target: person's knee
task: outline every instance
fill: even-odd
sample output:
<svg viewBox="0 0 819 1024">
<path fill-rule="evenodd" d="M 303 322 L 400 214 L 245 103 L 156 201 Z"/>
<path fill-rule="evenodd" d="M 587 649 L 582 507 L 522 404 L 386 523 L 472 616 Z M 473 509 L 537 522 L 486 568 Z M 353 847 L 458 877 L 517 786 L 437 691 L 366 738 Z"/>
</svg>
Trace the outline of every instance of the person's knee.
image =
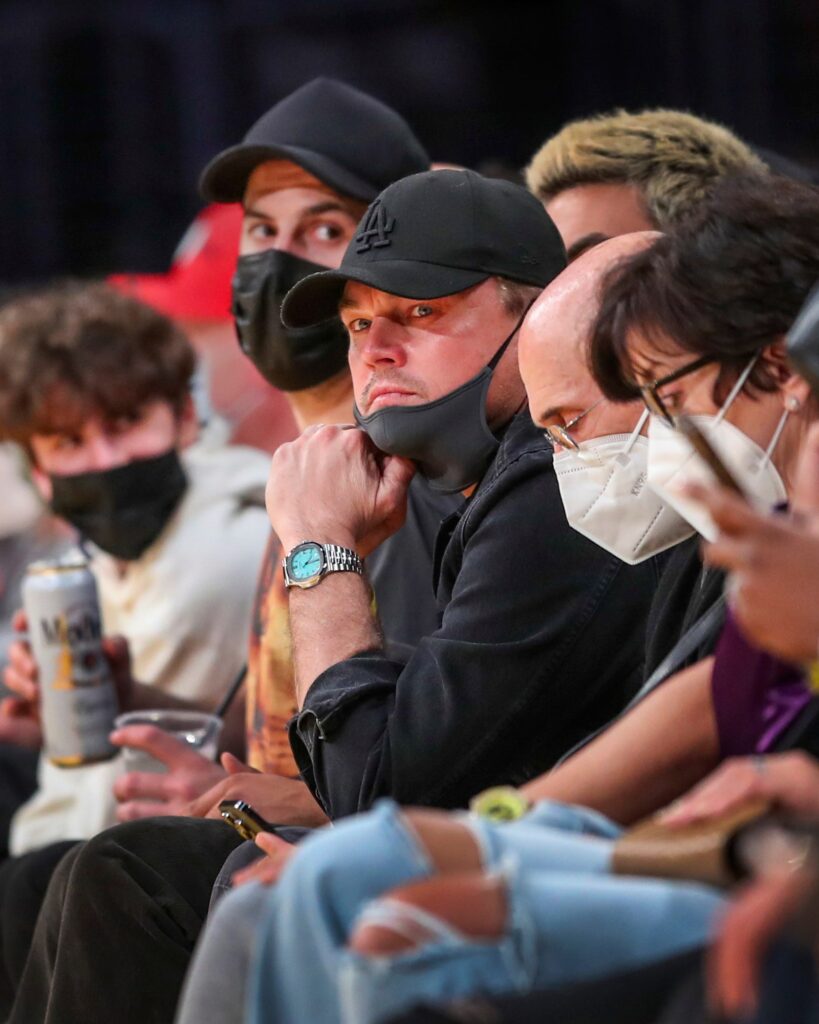
<svg viewBox="0 0 819 1024">
<path fill-rule="evenodd" d="M 132 844 L 133 833 L 144 831 L 150 820 L 116 825 L 99 833 L 81 844 L 77 849 L 70 870 L 70 883 L 72 888 L 78 886 L 84 889 L 88 885 L 93 886 L 101 877 L 104 872 L 104 866 L 112 861 L 120 858 L 124 850 L 128 850 Z"/>
<path fill-rule="evenodd" d="M 363 871 L 372 877 L 377 877 L 385 865 L 391 864 L 394 858 L 391 843 L 390 824 L 382 813 L 372 811 L 345 820 L 334 828 L 321 828 L 299 845 L 297 854 L 287 865 L 287 888 L 289 892 L 298 891 L 309 892 L 320 898 L 331 901 L 334 895 L 346 893 L 351 883 L 359 881 Z"/>
<path fill-rule="evenodd" d="M 432 809 L 416 808 L 402 811 L 403 822 L 415 837 L 438 873 L 476 871 L 482 867 L 481 851 L 477 838 L 470 827 L 446 812 Z"/>
<path fill-rule="evenodd" d="M 505 885 L 500 879 L 476 873 L 421 881 L 394 889 L 388 895 L 369 904 L 349 937 L 348 949 L 367 957 L 390 956 L 419 949 L 439 941 L 444 933 L 460 937 L 467 941 L 479 940 L 490 941 L 502 935 L 507 915 L 507 897 Z"/>
</svg>

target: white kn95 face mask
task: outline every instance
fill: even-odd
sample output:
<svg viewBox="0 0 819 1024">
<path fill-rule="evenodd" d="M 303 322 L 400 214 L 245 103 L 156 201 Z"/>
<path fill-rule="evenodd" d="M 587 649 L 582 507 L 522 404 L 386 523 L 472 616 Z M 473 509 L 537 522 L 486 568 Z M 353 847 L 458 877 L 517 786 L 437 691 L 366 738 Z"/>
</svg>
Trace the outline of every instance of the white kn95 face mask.
<svg viewBox="0 0 819 1024">
<path fill-rule="evenodd" d="M 577 531 L 626 563 L 637 564 L 671 547 L 693 534 L 693 528 L 652 490 L 647 481 L 648 441 L 640 433 L 648 415 L 647 410 L 631 434 L 608 435 L 581 442 L 578 451 L 566 449 L 554 455 L 554 465 L 561 497 L 568 522 Z"/>
<path fill-rule="evenodd" d="M 787 498 L 785 486 L 771 459 L 788 414 L 784 413 L 765 451 L 737 427 L 725 419 L 725 415 L 744 384 L 755 361 L 756 356 L 746 367 L 716 415 L 694 415 L 690 418 L 700 429 L 749 499 L 761 510 L 767 511 Z M 651 488 L 702 536 L 712 542 L 719 532 L 705 506 L 683 494 L 684 488 L 693 482 L 711 486 L 716 482 L 715 475 L 684 435 L 657 417 L 651 416 L 648 433 L 648 481 Z"/>
</svg>

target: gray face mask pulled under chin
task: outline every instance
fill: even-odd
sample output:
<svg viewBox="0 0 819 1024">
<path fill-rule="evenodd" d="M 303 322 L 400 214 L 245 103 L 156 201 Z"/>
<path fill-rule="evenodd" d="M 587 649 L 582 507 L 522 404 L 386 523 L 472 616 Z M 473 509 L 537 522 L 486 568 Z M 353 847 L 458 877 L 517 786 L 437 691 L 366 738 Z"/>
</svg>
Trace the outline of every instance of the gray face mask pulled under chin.
<svg viewBox="0 0 819 1024">
<path fill-rule="evenodd" d="M 490 429 L 486 419 L 486 398 L 494 369 L 522 323 L 525 311 L 486 367 L 475 376 L 453 391 L 436 400 L 421 405 L 385 407 L 365 417 L 355 406 L 354 419 L 381 451 L 413 460 L 418 464 L 419 472 L 427 479 L 432 490 L 443 493 L 455 493 L 466 489 L 480 480 L 498 449 L 499 442 Z"/>
</svg>

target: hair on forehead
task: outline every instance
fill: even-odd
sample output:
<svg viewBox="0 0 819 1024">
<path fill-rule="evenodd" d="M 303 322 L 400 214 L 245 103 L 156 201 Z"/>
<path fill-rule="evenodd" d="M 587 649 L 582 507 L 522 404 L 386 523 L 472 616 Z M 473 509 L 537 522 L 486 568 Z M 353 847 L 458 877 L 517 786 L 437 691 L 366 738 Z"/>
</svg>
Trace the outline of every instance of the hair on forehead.
<svg viewBox="0 0 819 1024">
<path fill-rule="evenodd" d="M 144 304 L 101 283 L 68 282 L 20 297 L 0 309 L 0 437 L 26 444 L 36 433 L 76 432 L 92 414 L 111 421 L 137 415 L 144 406 L 156 400 L 166 400 L 178 415 L 188 400 L 195 359 L 191 345 L 173 321 Z"/>
<path fill-rule="evenodd" d="M 632 362 L 635 334 L 660 353 L 708 357 L 720 367 L 714 397 L 719 401 L 752 356 L 761 354 L 748 379 L 747 392 L 775 390 L 781 384 L 781 368 L 765 356 L 765 350 L 784 336 L 819 276 L 819 190 L 804 184 L 767 175 L 727 176 L 694 214 L 675 231 L 658 239 L 651 248 L 622 259 L 606 274 L 601 291 L 602 299 L 590 339 L 589 362 L 594 377 L 605 396 L 616 401 L 629 401 L 638 395 Z"/>
<path fill-rule="evenodd" d="M 570 122 L 548 140 L 535 154 L 525 172 L 528 188 L 544 202 L 572 187 L 599 183 L 630 184 L 638 189 L 647 212 L 654 224 L 663 229 L 677 224 L 704 200 L 719 180 L 727 175 L 746 172 L 763 173 L 768 169 L 746 144 L 726 127 L 683 111 L 656 109 L 632 113 L 619 109 L 613 112 Z"/>
</svg>

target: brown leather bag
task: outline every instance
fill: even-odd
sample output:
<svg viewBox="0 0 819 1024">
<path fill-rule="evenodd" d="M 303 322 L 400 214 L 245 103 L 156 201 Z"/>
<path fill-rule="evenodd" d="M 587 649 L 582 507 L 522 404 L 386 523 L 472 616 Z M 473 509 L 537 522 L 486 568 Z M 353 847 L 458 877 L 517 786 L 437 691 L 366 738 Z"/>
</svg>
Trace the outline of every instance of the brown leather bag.
<svg viewBox="0 0 819 1024">
<path fill-rule="evenodd" d="M 718 818 L 671 828 L 656 815 L 634 826 L 615 841 L 612 866 L 613 874 L 647 876 L 702 882 L 720 887 L 728 887 L 736 883 L 741 877 L 731 856 L 731 843 L 743 827 L 761 818 L 770 811 L 770 802 L 762 799 L 753 799 Z"/>
</svg>

